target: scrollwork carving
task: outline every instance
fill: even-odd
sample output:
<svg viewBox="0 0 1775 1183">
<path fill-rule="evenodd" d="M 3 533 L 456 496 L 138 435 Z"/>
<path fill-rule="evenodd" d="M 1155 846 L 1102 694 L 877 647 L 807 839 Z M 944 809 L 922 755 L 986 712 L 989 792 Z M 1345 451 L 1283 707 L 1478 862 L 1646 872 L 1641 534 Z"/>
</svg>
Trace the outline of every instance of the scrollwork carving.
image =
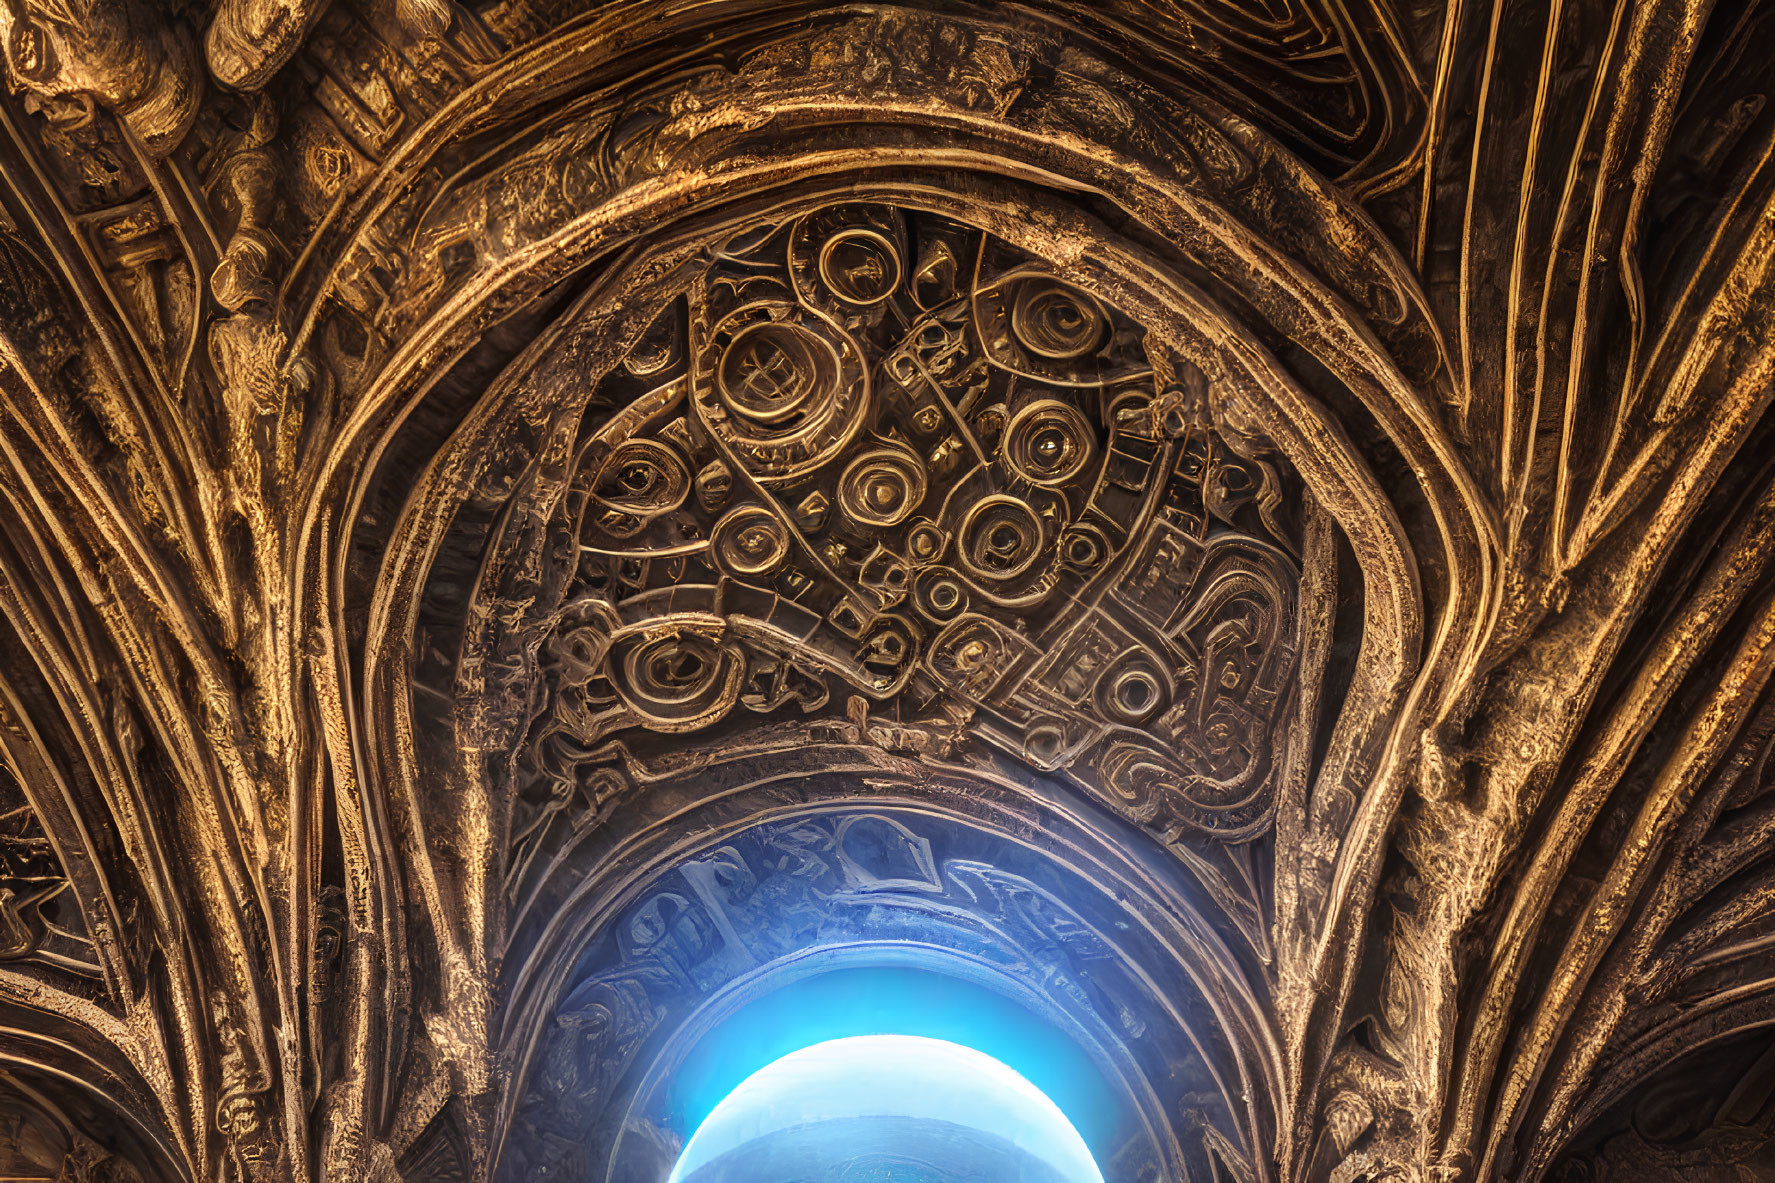
<svg viewBox="0 0 1775 1183">
<path fill-rule="evenodd" d="M 1771 5 L 1140 0 L 823 4 L 813 0 L 0 0 L 0 1011 L 0 1175 L 104 1179 L 154 1179 L 485 1178 L 509 1126 L 539 1131 L 528 1162 L 574 1175 L 587 1161 L 572 1115 L 607 1107 L 686 1001 L 767 963 L 808 932 L 863 933 L 944 907 L 1135 1045 L 1157 1015 L 1090 994 L 1109 947 L 1156 918 L 1178 922 L 1168 989 L 1211 964 L 1202 1050 L 1225 1078 L 1168 1095 L 1161 1125 L 1202 1151 L 1189 1177 L 1257 1180 L 1636 1178 L 1764 1164 L 1766 1072 L 1727 1073 L 1723 1046 L 1775 1020 L 1770 709 L 1775 135 Z M 1084 918 L 1044 877 L 962 854 L 890 807 L 951 776 L 1002 834 L 1115 838 L 1097 871 L 1150 903 Z M 617 909 L 610 962 L 550 934 L 581 918 L 573 893 L 658 840 L 681 856 L 733 796 L 781 818 L 842 772 L 849 818 L 701 845 Z M 1698 1045 L 1745 1106 L 1641 1084 Z M 91 1110 L 8 1125 L 19 1097 L 47 1078 L 102 1094 Z"/>
<path fill-rule="evenodd" d="M 685 733 L 717 725 L 737 703 L 766 713 L 791 701 L 817 711 L 838 684 L 875 702 L 950 703 L 975 713 L 977 734 L 1042 771 L 1064 770 L 1146 825 L 1242 837 L 1267 817 L 1271 737 L 1294 663 L 1295 540 L 1283 506 L 1286 465 L 1260 437 L 1216 426 L 1202 371 L 1184 359 L 1152 352 L 1140 327 L 1051 270 L 968 225 L 892 206 L 849 203 L 732 236 L 677 308 L 663 313 L 623 366 L 624 382 L 648 386 L 584 445 L 581 597 L 597 604 L 609 630 L 582 648 L 601 652 L 602 708 L 575 687 L 538 725 L 588 753 L 627 729 Z M 678 323 L 689 326 L 685 361 L 669 343 Z"/>
</svg>

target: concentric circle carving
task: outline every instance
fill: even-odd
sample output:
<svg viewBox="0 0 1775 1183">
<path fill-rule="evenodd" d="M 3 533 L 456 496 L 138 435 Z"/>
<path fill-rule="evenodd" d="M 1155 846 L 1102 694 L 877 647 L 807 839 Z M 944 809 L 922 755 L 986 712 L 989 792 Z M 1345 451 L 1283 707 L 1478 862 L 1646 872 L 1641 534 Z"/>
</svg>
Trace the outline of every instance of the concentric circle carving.
<svg viewBox="0 0 1775 1183">
<path fill-rule="evenodd" d="M 1037 485 L 1050 487 L 1063 485 L 1078 477 L 1092 460 L 1095 450 L 1095 431 L 1090 423 L 1076 407 L 1062 401 L 1044 399 L 1026 406 L 1013 415 L 1003 434 L 1003 451 L 1006 463 L 1012 473 Z"/>
<path fill-rule="evenodd" d="M 837 372 L 837 358 L 831 344 L 797 323 L 764 321 L 743 327 L 722 351 L 715 376 L 722 403 L 744 422 L 780 431 L 794 426 L 820 397 L 830 397 Z"/>
<path fill-rule="evenodd" d="M 744 668 L 739 654 L 707 632 L 680 630 L 661 635 L 638 634 L 621 640 L 613 647 L 609 665 L 612 684 L 624 703 L 644 718 L 649 727 L 663 731 L 682 731 L 704 726 L 725 714 L 737 700 Z"/>
<path fill-rule="evenodd" d="M 824 209 L 796 220 L 788 244 L 787 265 L 797 292 L 802 298 L 837 315 L 871 317 L 901 289 L 906 279 L 904 218 L 899 211 L 885 205 L 845 204 Z"/>
<path fill-rule="evenodd" d="M 824 283 L 842 300 L 860 306 L 875 305 L 889 298 L 902 280 L 902 268 L 897 249 L 885 235 L 871 229 L 850 229 L 834 235 L 820 247 L 819 274 Z"/>
<path fill-rule="evenodd" d="M 952 619 L 967 609 L 970 601 L 968 589 L 953 571 L 942 567 L 932 567 L 919 573 L 913 588 L 913 603 L 920 613 L 931 621 L 941 623 Z"/>
<path fill-rule="evenodd" d="M 557 658 L 551 775 L 569 782 L 554 797 L 581 792 L 574 752 L 606 751 L 629 728 L 676 733 L 731 725 L 734 711 L 831 725 L 926 753 L 982 741 L 1032 768 L 1074 779 L 1101 800 L 1150 826 L 1236 836 L 1262 826 L 1273 797 L 1271 754 L 1295 654 L 1296 536 L 1277 503 L 1294 476 L 1271 447 L 1242 423 L 1223 437 L 1201 367 L 1184 356 L 1149 357 L 1146 333 L 1102 298 L 980 229 L 914 209 L 848 200 L 724 234 L 705 271 L 651 321 L 611 397 L 621 408 L 583 454 L 603 457 L 593 482 L 596 537 L 582 540 L 574 597 L 598 605 L 610 649 L 596 678 Z M 659 363 L 670 330 L 682 332 L 683 359 Z"/>
<path fill-rule="evenodd" d="M 795 478 L 832 460 L 858 434 L 868 405 L 868 384 L 860 347 L 844 330 L 814 312 L 789 305 L 755 304 L 740 307 L 716 323 L 699 355 L 694 382 L 695 401 L 706 428 L 733 449 L 760 481 L 773 482 Z"/>
<path fill-rule="evenodd" d="M 759 576 L 774 570 L 782 564 L 789 552 L 789 538 L 787 530 L 780 518 L 760 506 L 742 506 L 729 512 L 713 527 L 712 544 L 715 557 L 724 569 L 739 577 Z"/>
<path fill-rule="evenodd" d="M 623 513 L 651 516 L 678 508 L 688 496 L 691 478 L 687 465 L 678 452 L 666 444 L 651 439 L 631 439 L 613 449 L 601 467 L 594 485 L 594 495 L 600 505 Z"/>
<path fill-rule="evenodd" d="M 1098 701 L 1107 716 L 1123 724 L 1138 725 L 1146 722 L 1163 709 L 1169 698 L 1172 679 L 1149 654 L 1137 653 L 1129 656 L 1105 673 L 1098 685 Z"/>
<path fill-rule="evenodd" d="M 849 464 L 839 480 L 839 503 L 851 521 L 866 527 L 883 528 L 897 526 L 911 515 L 925 499 L 926 481 L 924 467 L 915 454 L 902 446 L 884 445 L 863 454 Z"/>
<path fill-rule="evenodd" d="M 692 476 L 682 454 L 672 445 L 648 437 L 623 440 L 612 448 L 598 469 L 592 485 L 592 500 L 601 512 L 595 516 L 598 529 L 610 538 L 621 540 L 636 537 L 652 520 L 682 507 L 689 495 Z"/>
<path fill-rule="evenodd" d="M 1046 540 L 1042 522 L 1028 503 L 1003 494 L 986 497 L 970 509 L 961 520 L 959 532 L 959 556 L 965 570 L 979 578 L 992 581 L 1013 579 L 1029 571 L 1043 555 Z"/>
</svg>

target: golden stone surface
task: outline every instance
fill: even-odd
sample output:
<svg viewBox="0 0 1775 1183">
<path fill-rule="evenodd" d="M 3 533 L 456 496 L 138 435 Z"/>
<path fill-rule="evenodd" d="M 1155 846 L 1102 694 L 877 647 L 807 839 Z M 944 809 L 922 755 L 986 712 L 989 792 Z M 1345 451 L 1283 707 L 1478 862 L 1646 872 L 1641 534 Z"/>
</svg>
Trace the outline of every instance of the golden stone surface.
<svg viewBox="0 0 1775 1183">
<path fill-rule="evenodd" d="M 700 1023 L 805 968 L 923 955 L 1076 1023 L 1132 1083 L 1109 1179 L 1260 1183 L 1745 1180 L 1775 1172 L 1775 416 L 1775 10 L 1769 4 L 1054 0 L 823 5 L 797 0 L 5 0 L 0 128 L 0 1177 L 72 1181 L 645 1180 L 673 1144 L 657 1090 Z"/>
</svg>

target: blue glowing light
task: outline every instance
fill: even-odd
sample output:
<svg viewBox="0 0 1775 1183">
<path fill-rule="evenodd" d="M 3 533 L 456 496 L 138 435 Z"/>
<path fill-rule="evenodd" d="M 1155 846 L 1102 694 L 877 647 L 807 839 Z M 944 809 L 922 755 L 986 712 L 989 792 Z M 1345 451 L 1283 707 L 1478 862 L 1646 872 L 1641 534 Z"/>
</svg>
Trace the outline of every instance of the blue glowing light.
<svg viewBox="0 0 1775 1183">
<path fill-rule="evenodd" d="M 996 1058 L 1040 1089 L 1062 1109 L 1094 1152 L 1106 1156 L 1127 1137 L 1122 1104 L 1100 1065 L 1050 1016 L 1042 1016 L 993 991 L 945 974 L 910 968 L 877 966 L 836 969 L 796 981 L 755 999 L 725 1016 L 698 1041 L 690 1055 L 670 1069 L 664 1124 L 686 1136 L 702 1124 L 718 1103 L 751 1074 L 789 1053 L 817 1043 L 858 1035 L 919 1035 L 960 1044 Z"/>
<path fill-rule="evenodd" d="M 1103 1183 L 1102 1176 L 1077 1129 L 1045 1093 L 1002 1062 L 982 1052 L 945 1040 L 903 1035 L 863 1035 L 826 1041 L 791 1052 L 747 1077 L 702 1122 L 685 1147 L 668 1183 L 687 1183 L 719 1161 L 734 1161 L 748 1150 L 829 1124 L 844 1137 L 868 1139 L 870 1129 L 962 1131 L 962 1136 L 947 1142 L 920 1136 L 905 1152 L 941 1171 L 947 1144 L 976 1155 L 981 1145 L 1002 1145 L 1042 1168 L 1042 1177 L 1061 1183 Z"/>
</svg>

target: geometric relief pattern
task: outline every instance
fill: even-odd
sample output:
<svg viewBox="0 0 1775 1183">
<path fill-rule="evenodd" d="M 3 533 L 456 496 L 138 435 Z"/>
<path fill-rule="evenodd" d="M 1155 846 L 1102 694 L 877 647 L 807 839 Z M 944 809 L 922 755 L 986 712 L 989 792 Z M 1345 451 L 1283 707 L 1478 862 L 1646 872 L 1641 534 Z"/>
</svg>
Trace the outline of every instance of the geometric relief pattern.
<svg viewBox="0 0 1775 1183">
<path fill-rule="evenodd" d="M 580 566 L 559 625 L 542 648 L 552 697 L 528 748 L 547 803 L 573 796 L 610 742 L 636 728 L 672 734 L 710 728 L 735 710 L 815 712 L 847 696 L 981 738 L 1039 771 L 1065 770 L 1127 816 L 1168 834 L 1193 829 L 1236 841 L 1263 828 L 1270 813 L 1270 735 L 1295 665 L 1298 526 L 1284 514 L 1290 470 L 1269 442 L 1214 423 L 1204 371 L 1089 292 L 987 233 L 925 212 L 874 204 L 842 204 L 729 237 L 702 279 L 654 324 L 599 391 L 599 401 L 622 408 L 579 445 L 573 489 Z M 538 805 L 528 831 L 553 811 Z"/>
</svg>

